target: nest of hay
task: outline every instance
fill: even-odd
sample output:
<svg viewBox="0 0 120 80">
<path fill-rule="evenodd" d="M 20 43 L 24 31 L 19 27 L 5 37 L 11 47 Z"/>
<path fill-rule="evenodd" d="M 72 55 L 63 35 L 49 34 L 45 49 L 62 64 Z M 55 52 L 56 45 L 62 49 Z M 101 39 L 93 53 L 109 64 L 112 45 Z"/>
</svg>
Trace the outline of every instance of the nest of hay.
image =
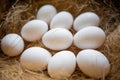
<svg viewBox="0 0 120 80">
<path fill-rule="evenodd" d="M 9 33 L 16 33 L 20 35 L 20 31 L 23 25 L 30 20 L 35 19 L 36 17 L 37 10 L 42 6 L 46 4 L 51 4 L 55 6 L 57 8 L 58 12 L 61 11 L 68 11 L 72 14 L 74 18 L 78 16 L 81 13 L 85 12 L 90 11 L 94 12 L 100 16 L 101 22 L 99 26 L 100 27 L 104 30 L 107 36 L 104 44 L 101 48 L 97 49 L 105 54 L 104 55 L 109 59 L 111 65 L 111 69 L 109 75 L 104 79 L 107 80 L 120 80 L 120 37 L 120 25 L 119 27 L 120 19 L 120 15 L 114 5 L 105 3 L 96 0 L 22 0 L 11 0 L 14 1 L 12 5 L 9 10 L 7 9 L 6 8 L 7 11 L 2 14 L 0 25 L 0 39 L 2 39 L 4 35 L 8 34 Z M 0 80 L 54 80 L 48 76 L 47 70 L 40 72 L 34 72 L 26 70 L 23 70 L 20 65 L 19 58 L 21 56 L 13 57 L 12 58 L 5 55 L 3 53 L 0 47 Z M 75 71 L 73 74 L 68 80 L 96 80 L 85 76 L 77 67 Z M 32 46 L 39 46 L 43 47 L 45 46 L 39 41 L 36 42 L 32 43 L 25 42 L 25 49 Z M 76 54 L 81 50 L 72 45 L 68 50 L 72 51 Z M 57 51 L 53 51 L 48 49 L 53 54 Z M 71 30 L 74 35 L 75 32 L 72 28 Z"/>
</svg>

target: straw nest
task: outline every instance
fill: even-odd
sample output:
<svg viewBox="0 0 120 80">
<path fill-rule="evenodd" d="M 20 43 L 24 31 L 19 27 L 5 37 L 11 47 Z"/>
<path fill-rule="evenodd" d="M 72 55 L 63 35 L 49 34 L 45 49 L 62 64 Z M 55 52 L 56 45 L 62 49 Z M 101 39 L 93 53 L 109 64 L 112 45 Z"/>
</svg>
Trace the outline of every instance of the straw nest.
<svg viewBox="0 0 120 80">
<path fill-rule="evenodd" d="M 107 36 L 104 45 L 100 48 L 98 50 L 104 53 L 105 56 L 109 59 L 111 66 L 110 74 L 104 79 L 107 80 L 120 80 L 120 28 L 119 24 L 120 20 L 120 16 L 116 9 L 111 5 L 109 4 L 110 5 L 105 4 L 107 3 L 97 2 L 93 0 L 23 0 L 25 1 L 16 0 L 16 1 L 9 10 L 5 16 L 4 14 L 5 18 L 0 22 L 0 39 L 2 39 L 5 34 L 11 33 L 15 33 L 20 34 L 21 27 L 27 22 L 30 20 L 35 19 L 36 17 L 37 10 L 43 5 L 47 4 L 51 4 L 55 6 L 57 8 L 58 12 L 63 10 L 68 11 L 74 16 L 74 18 L 78 16 L 79 14 L 87 11 L 91 11 L 94 12 L 100 16 L 101 22 L 99 26 L 100 27 L 104 30 Z M 53 80 L 48 75 L 47 70 L 40 72 L 34 72 L 27 70 L 23 70 L 20 65 L 19 60 L 19 56 L 15 57 L 9 57 L 3 54 L 0 47 L 0 80 Z M 73 74 L 68 80 L 95 80 L 86 76 L 77 68 Z M 26 48 L 33 46 L 39 46 L 43 47 L 45 46 L 39 41 L 36 42 L 32 43 L 25 42 L 26 44 Z M 76 55 L 80 50 L 74 46 L 72 46 L 67 50 L 72 50 Z M 74 35 L 75 32 L 72 28 L 71 30 Z M 56 52 L 49 50 L 49 51 L 54 54 Z"/>
</svg>

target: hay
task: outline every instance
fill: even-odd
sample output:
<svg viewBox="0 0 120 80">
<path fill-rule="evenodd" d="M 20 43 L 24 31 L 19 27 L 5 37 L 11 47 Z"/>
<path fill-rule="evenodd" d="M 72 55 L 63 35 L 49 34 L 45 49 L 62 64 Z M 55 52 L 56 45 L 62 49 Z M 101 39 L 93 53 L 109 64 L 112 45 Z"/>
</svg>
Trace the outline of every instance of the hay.
<svg viewBox="0 0 120 80">
<path fill-rule="evenodd" d="M 37 10 L 43 5 L 47 4 L 51 4 L 55 6 L 57 8 L 58 12 L 63 10 L 68 11 L 74 16 L 74 18 L 79 15 L 79 14 L 87 11 L 91 11 L 96 13 L 100 16 L 101 20 L 101 22 L 99 26 L 104 30 L 107 36 L 106 40 L 104 44 L 101 48 L 97 49 L 104 53 L 110 61 L 111 66 L 111 70 L 109 75 L 104 79 L 107 80 L 120 80 L 120 57 L 120 34 L 120 26 L 118 26 L 120 21 L 120 14 L 112 7 L 108 6 L 101 2 L 96 2 L 93 0 L 39 0 L 29 0 L 21 1 L 17 0 L 12 6 L 6 15 L 6 17 L 0 24 L 0 40 L 6 34 L 11 33 L 15 33 L 20 34 L 20 31 L 23 25 L 30 20 L 35 19 Z M 0 80 L 55 80 L 48 76 L 47 70 L 40 72 L 34 72 L 22 69 L 19 62 L 19 56 L 11 58 L 4 55 L 0 48 Z M 71 77 L 65 80 L 96 80 L 85 76 L 80 70 L 79 72 L 78 66 L 75 71 Z M 41 46 L 47 49 L 41 42 L 42 41 L 37 41 L 33 43 L 25 42 L 26 48 L 33 46 Z M 72 45 L 68 50 L 70 50 L 74 52 L 76 54 L 81 50 Z M 56 51 L 53 51 L 48 49 L 53 55 Z M 72 28 L 71 30 L 74 35 L 75 32 Z"/>
</svg>

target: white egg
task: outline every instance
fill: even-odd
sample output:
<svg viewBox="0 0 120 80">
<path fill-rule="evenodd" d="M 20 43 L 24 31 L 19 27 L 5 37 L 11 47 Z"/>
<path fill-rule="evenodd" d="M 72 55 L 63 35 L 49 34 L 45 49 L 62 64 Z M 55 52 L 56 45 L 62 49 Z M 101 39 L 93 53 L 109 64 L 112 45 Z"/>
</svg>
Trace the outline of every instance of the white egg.
<svg viewBox="0 0 120 80">
<path fill-rule="evenodd" d="M 42 41 L 44 45 L 48 48 L 52 49 L 53 50 L 61 50 L 66 49 L 71 46 L 71 45 L 73 41 L 73 37 L 72 33 L 68 30 L 63 28 L 56 28 L 49 30 L 47 33 L 46 32 L 42 38 Z"/>
<path fill-rule="evenodd" d="M 89 26 L 98 26 L 100 22 L 100 19 L 98 15 L 92 12 L 86 12 L 81 14 L 74 20 L 73 27 L 76 31 L 78 31 L 83 28 Z"/>
<path fill-rule="evenodd" d="M 50 60 L 48 64 L 48 73 L 52 78 L 59 79 L 64 79 L 70 77 L 74 71 L 76 66 L 76 58 L 73 52 L 69 51 L 61 51 L 57 53 L 50 59 Z"/>
<path fill-rule="evenodd" d="M 45 5 L 43 6 L 38 10 L 37 15 L 37 19 L 43 20 L 44 21 L 49 24 L 51 20 L 57 13 L 57 11 L 55 7 L 51 5 Z"/>
<path fill-rule="evenodd" d="M 101 28 L 92 26 L 91 26 L 84 28 L 78 31 L 74 36 L 74 45 L 81 49 L 95 49 L 99 47 L 104 43 L 105 39 L 106 36 L 104 32 Z"/>
<path fill-rule="evenodd" d="M 56 15 L 55 15 L 51 21 L 50 26 L 51 30 L 53 28 L 55 28 L 58 27 L 56 28 L 60 27 L 64 28 L 69 29 L 72 27 L 73 19 L 73 17 L 69 12 L 63 11 L 61 12 L 60 12 Z"/>
<path fill-rule="evenodd" d="M 27 41 L 33 42 L 32 41 L 40 40 L 40 39 L 43 35 L 45 33 L 48 31 L 48 26 L 46 22 L 39 20 L 32 20 L 28 22 L 23 26 L 23 27 L 21 31 L 21 34 L 23 38 Z"/>
<path fill-rule="evenodd" d="M 46 49 L 38 47 L 31 47 L 27 49 L 22 53 L 22 54 L 20 58 L 20 62 L 23 68 L 24 68 L 34 71 L 41 71 L 46 69 L 49 61 L 51 57 L 50 51 L 49 53 Z"/>
<path fill-rule="evenodd" d="M 84 50 L 83 50 L 78 53 L 77 58 L 77 63 L 81 71 L 88 76 L 94 78 L 103 78 L 108 74 L 110 69 L 110 65 L 108 59 L 100 52 L 96 50 L 88 49 Z"/>
<path fill-rule="evenodd" d="M 11 33 L 12 34 L 7 34 L 6 37 L 5 35 L 1 41 L 1 48 L 4 53 L 5 54 L 9 56 L 17 56 L 18 55 L 23 51 L 24 47 L 24 42 L 22 38 L 17 34 Z"/>
</svg>

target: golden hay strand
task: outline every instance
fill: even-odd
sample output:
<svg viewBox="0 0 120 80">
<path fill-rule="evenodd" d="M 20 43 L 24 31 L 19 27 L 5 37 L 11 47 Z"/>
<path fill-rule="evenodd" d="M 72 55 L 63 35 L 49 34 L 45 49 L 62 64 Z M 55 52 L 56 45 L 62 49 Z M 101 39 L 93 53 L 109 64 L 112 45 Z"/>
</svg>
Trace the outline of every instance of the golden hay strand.
<svg viewBox="0 0 120 80">
<path fill-rule="evenodd" d="M 20 35 L 20 31 L 23 25 L 30 20 L 35 19 L 36 17 L 37 10 L 42 6 L 46 4 L 51 4 L 55 6 L 57 8 L 58 12 L 65 10 L 65 11 L 69 11 L 73 16 L 75 18 L 81 13 L 88 11 L 90 11 L 94 12 L 100 16 L 101 20 L 99 27 L 101 27 L 105 32 L 107 36 L 104 44 L 101 48 L 97 49 L 99 50 L 105 54 L 110 61 L 111 66 L 111 70 L 109 75 L 104 79 L 107 80 L 120 80 L 120 26 L 118 26 L 120 23 L 120 14 L 112 7 L 106 6 L 105 4 L 98 2 L 93 1 L 95 0 L 24 0 L 16 0 L 16 1 L 12 6 L 6 15 L 6 18 L 0 24 L 0 40 L 5 34 L 12 33 L 16 33 Z M 47 70 L 40 72 L 34 72 L 26 70 L 23 70 L 20 65 L 19 58 L 19 56 L 12 58 L 5 56 L 2 52 L 0 47 L 0 80 L 55 80 L 51 78 L 50 78 L 47 72 Z M 71 77 L 65 80 L 96 80 L 85 76 L 80 70 L 79 72 L 78 66 L 75 71 Z M 39 46 L 43 47 L 47 49 L 40 41 L 37 41 L 33 43 L 25 42 L 26 48 L 33 46 Z M 72 45 L 68 50 L 72 51 L 76 54 L 81 50 Z M 48 49 L 52 54 L 53 54 L 58 51 L 53 51 Z M 71 31 L 74 35 L 75 32 L 72 28 Z"/>
</svg>

